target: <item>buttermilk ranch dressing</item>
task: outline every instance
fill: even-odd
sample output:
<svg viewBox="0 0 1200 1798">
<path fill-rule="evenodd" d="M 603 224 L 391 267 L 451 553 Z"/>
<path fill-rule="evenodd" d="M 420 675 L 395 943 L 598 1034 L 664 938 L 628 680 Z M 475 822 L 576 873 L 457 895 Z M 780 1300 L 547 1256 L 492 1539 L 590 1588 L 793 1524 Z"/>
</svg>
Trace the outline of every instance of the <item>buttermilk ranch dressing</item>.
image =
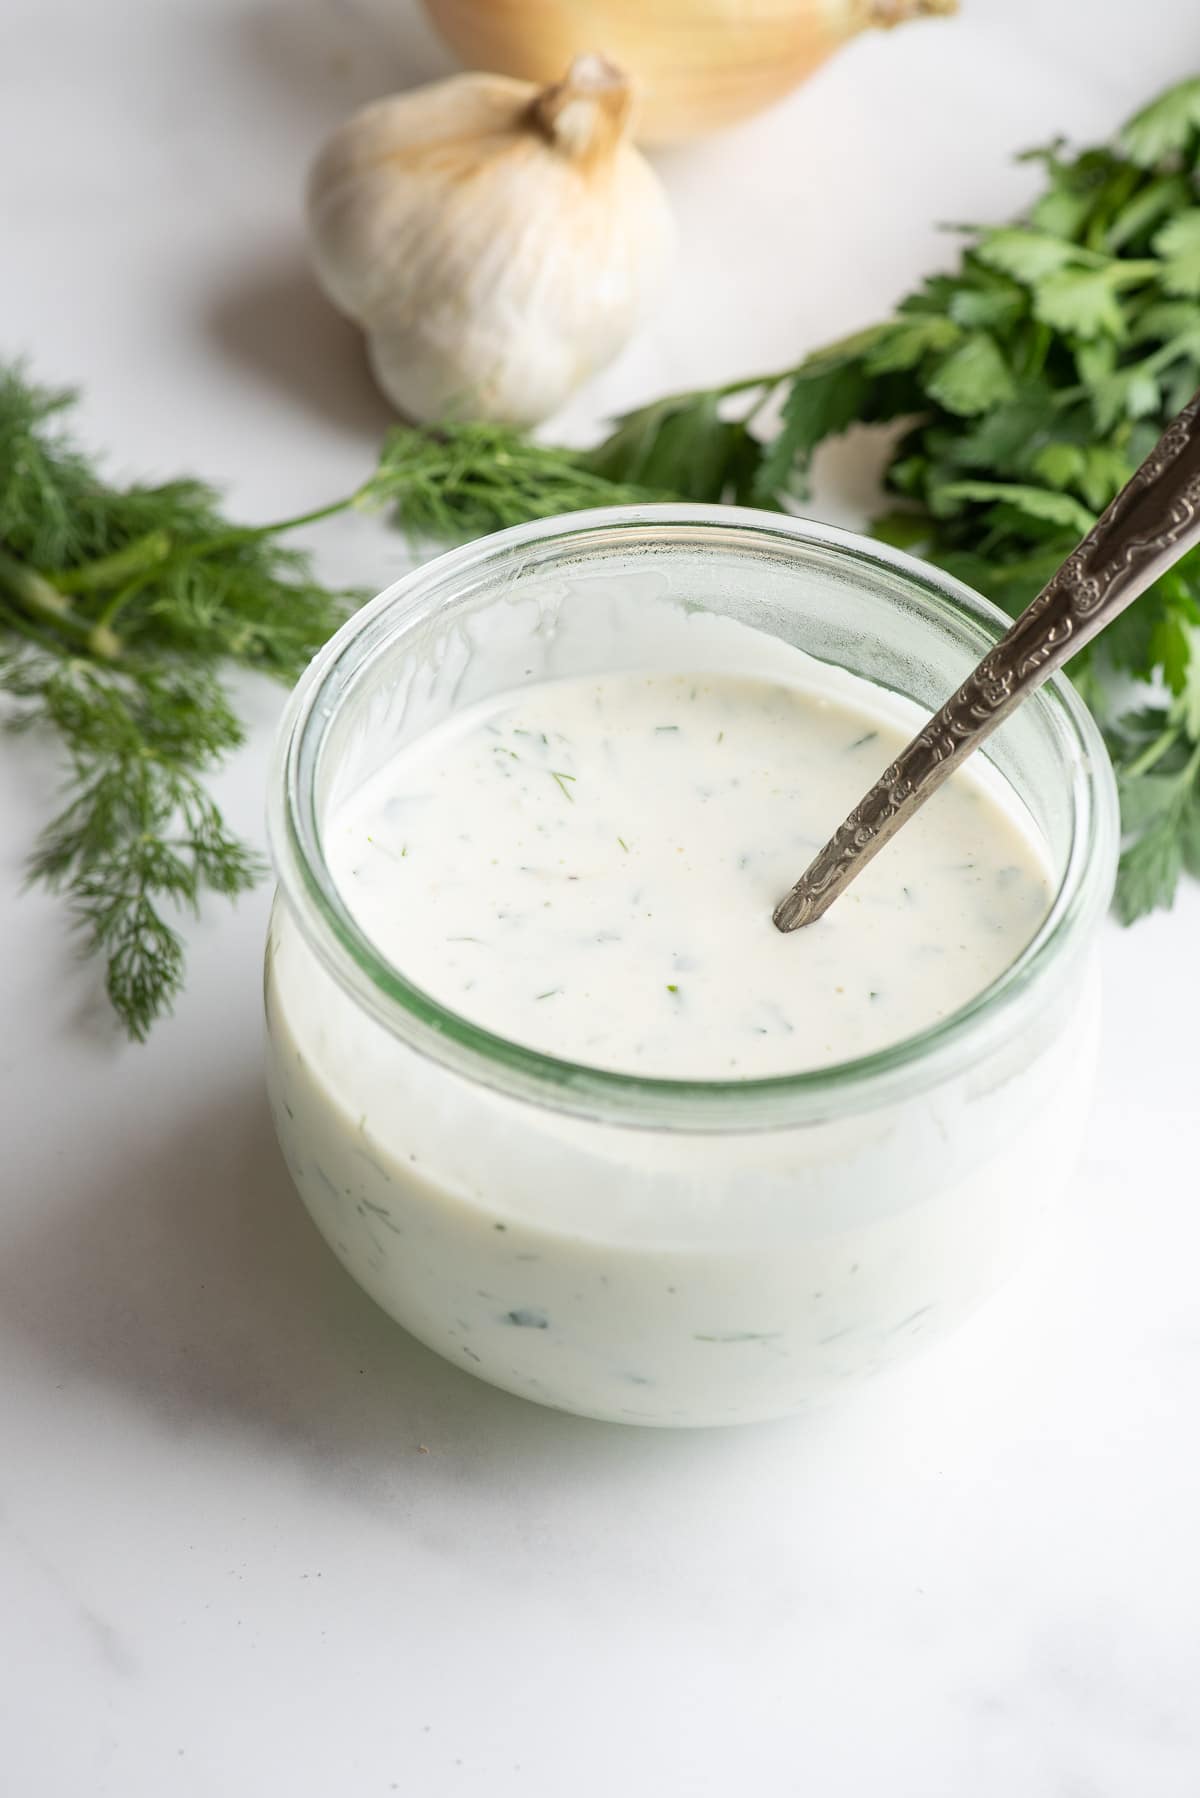
<svg viewBox="0 0 1200 1798">
<path fill-rule="evenodd" d="M 467 713 L 434 730 L 385 765 L 332 817 L 325 852 L 349 909 L 385 958 L 435 1000 L 495 1034 L 570 1061 L 661 1078 L 723 1080 L 782 1075 L 863 1056 L 938 1023 L 983 990 L 1014 960 L 1044 918 L 1052 896 L 1045 861 L 1030 836 L 972 769 L 961 770 L 877 857 L 816 926 L 784 936 L 772 926 L 771 909 L 887 761 L 904 745 L 905 732 L 837 698 L 748 676 L 627 674 L 549 682 Z"/>
<path fill-rule="evenodd" d="M 1052 901 L 1047 850 L 1005 780 L 979 757 L 948 782 L 813 927 L 784 936 L 770 922 L 774 904 L 905 739 L 914 719 L 885 692 L 770 644 L 772 665 L 686 674 L 660 660 L 639 671 L 543 679 L 388 738 L 396 709 L 362 738 L 380 752 L 330 786 L 321 826 L 323 857 L 355 922 L 403 980 L 471 1024 L 551 1057 L 525 1095 L 487 1077 L 508 1051 L 483 1047 L 464 1070 L 435 1032 L 414 1043 L 325 966 L 288 901 L 276 904 L 267 952 L 268 1079 L 275 1122 L 291 1174 L 315 1222 L 355 1279 L 416 1336 L 462 1368 L 541 1403 L 623 1422 L 708 1425 L 790 1412 L 942 1331 L 1000 1284 L 1037 1238 L 1077 1150 L 1096 1035 L 1094 985 L 1082 979 L 922 1084 L 897 1060 L 899 1085 L 859 1106 L 843 1081 L 801 1113 L 772 1092 L 770 1125 L 704 1125 L 694 1101 L 728 1114 L 709 1087 L 674 1092 L 669 1119 L 579 1099 L 578 1063 L 637 1076 L 725 1083 L 735 1109 L 747 1081 L 845 1063 L 937 1025 L 985 989 L 1029 943 Z"/>
</svg>

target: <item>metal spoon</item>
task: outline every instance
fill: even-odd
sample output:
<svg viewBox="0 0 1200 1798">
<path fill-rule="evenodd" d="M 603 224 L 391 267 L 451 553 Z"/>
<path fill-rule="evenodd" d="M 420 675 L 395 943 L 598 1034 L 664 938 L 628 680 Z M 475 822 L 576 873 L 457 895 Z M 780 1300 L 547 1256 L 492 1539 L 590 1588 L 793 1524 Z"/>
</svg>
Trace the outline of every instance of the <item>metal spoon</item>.
<svg viewBox="0 0 1200 1798">
<path fill-rule="evenodd" d="M 784 933 L 818 920 L 842 890 L 958 767 L 1022 701 L 1128 606 L 1192 546 L 1200 542 L 1200 392 L 1166 429 L 1157 445 L 1045 587 L 957 691 L 881 775 L 773 912 L 774 923 Z"/>
</svg>

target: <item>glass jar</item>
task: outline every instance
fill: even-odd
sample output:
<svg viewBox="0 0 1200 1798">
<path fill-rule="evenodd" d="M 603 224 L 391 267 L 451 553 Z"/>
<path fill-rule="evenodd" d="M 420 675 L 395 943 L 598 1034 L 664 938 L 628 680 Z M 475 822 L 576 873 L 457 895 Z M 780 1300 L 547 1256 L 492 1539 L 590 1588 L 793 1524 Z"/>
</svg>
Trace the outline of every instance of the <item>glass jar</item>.
<svg viewBox="0 0 1200 1798">
<path fill-rule="evenodd" d="M 272 778 L 270 829 L 279 884 L 266 961 L 269 1092 L 280 1141 L 295 1183 L 317 1226 L 355 1279 L 414 1336 L 467 1370 L 525 1397 L 592 1417 L 648 1424 L 715 1424 L 784 1414 L 935 1337 L 994 1291 L 1036 1238 L 1070 1174 L 1085 1120 L 1098 1026 L 1093 946 L 1114 878 L 1118 831 L 1114 779 L 1094 723 L 1066 681 L 1054 678 L 989 741 L 990 778 L 1041 834 L 1057 885 L 1050 914 L 1015 964 L 960 1011 L 905 1041 L 857 1060 L 787 1077 L 728 1082 L 647 1079 L 567 1063 L 498 1037 L 436 1003 L 420 989 L 420 970 L 391 967 L 357 927 L 322 859 L 322 827 L 332 808 L 394 752 L 457 710 L 543 679 L 635 669 L 756 673 L 819 663 L 822 680 L 873 684 L 871 704 L 915 721 L 942 701 L 1006 628 L 1000 611 L 940 573 L 874 541 L 778 515 L 699 505 L 604 510 L 521 526 L 447 554 L 399 581 L 355 616 L 313 662 L 286 708 Z"/>
</svg>

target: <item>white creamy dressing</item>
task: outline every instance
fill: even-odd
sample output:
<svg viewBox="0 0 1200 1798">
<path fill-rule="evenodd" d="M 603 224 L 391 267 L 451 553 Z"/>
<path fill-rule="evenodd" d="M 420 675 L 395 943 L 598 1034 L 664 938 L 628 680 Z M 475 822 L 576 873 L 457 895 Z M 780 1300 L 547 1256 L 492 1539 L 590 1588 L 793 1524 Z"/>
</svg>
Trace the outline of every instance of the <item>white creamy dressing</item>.
<svg viewBox="0 0 1200 1798">
<path fill-rule="evenodd" d="M 287 903 L 276 904 L 267 953 L 268 1079 L 276 1125 L 290 1171 L 316 1223 L 353 1276 L 411 1332 L 461 1367 L 542 1403 L 619 1421 L 678 1425 L 739 1421 L 791 1411 L 940 1332 L 995 1288 L 1036 1239 L 1076 1151 L 1095 1040 L 1094 990 L 1082 970 L 989 1047 L 903 1095 L 755 1129 L 693 1129 L 684 1104 L 669 1129 L 515 1098 L 416 1049 L 382 1024 L 321 964 Z M 328 805 L 322 846 L 349 908 L 383 955 L 416 987 L 492 1031 L 558 1056 L 646 1075 L 742 1080 L 838 1062 L 903 1038 L 956 1010 L 1003 971 L 1034 933 L 1051 900 L 1046 855 L 1036 829 L 994 767 L 960 770 L 814 927 L 783 937 L 771 924 L 771 907 L 910 732 L 888 695 L 813 664 L 807 687 L 749 673 L 642 672 L 545 681 L 428 727 Z"/>
<path fill-rule="evenodd" d="M 834 697 L 749 676 L 625 674 L 545 683 L 455 717 L 394 756 L 337 810 L 326 832 L 325 854 L 349 909 L 380 952 L 413 983 L 442 1004 L 498 1035 L 572 1061 L 665 1078 L 738 1079 L 784 1074 L 855 1058 L 914 1034 L 959 1009 L 1010 965 L 1044 918 L 1052 896 L 1044 854 L 998 792 L 970 768 L 959 771 L 858 878 L 818 925 L 784 936 L 772 926 L 771 908 L 906 738 L 903 730 Z"/>
</svg>

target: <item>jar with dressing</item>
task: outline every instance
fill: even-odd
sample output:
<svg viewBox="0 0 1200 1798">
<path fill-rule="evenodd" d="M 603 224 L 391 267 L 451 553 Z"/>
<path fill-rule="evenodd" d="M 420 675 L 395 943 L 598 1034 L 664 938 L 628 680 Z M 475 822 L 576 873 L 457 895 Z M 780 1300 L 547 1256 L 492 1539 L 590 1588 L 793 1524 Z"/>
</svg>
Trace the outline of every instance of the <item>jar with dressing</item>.
<svg viewBox="0 0 1200 1798">
<path fill-rule="evenodd" d="M 727 508 L 676 506 L 595 512 L 523 526 L 446 555 L 399 582 L 356 616 L 316 659 L 288 705 L 272 780 L 271 833 L 279 884 L 267 952 L 268 1077 L 272 1111 L 291 1174 L 316 1224 L 355 1279 L 412 1334 L 468 1371 L 536 1401 L 601 1419 L 670 1426 L 747 1421 L 786 1413 L 934 1338 L 994 1291 L 1038 1237 L 1069 1176 L 1086 1115 L 1098 1023 L 1093 941 L 1111 891 L 1118 840 L 1114 783 L 1096 728 L 1066 682 L 1055 679 L 1024 705 L 812 928 L 784 937 L 771 926 L 771 907 L 892 753 L 1003 632 L 1003 615 L 952 580 L 883 546 L 807 522 Z"/>
</svg>

